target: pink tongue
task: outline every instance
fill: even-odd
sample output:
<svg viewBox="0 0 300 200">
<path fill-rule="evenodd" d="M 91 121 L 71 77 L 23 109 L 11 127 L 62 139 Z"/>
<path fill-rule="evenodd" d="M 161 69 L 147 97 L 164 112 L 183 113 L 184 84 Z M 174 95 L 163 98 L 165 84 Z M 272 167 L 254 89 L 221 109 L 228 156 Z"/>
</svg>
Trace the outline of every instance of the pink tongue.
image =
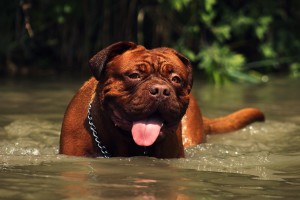
<svg viewBox="0 0 300 200">
<path fill-rule="evenodd" d="M 133 122 L 132 133 L 133 138 L 136 144 L 140 146 L 149 146 L 153 144 L 156 140 L 160 132 L 160 130 L 163 124 L 162 121 L 156 118 L 152 118 L 148 119 L 139 121 Z"/>
</svg>

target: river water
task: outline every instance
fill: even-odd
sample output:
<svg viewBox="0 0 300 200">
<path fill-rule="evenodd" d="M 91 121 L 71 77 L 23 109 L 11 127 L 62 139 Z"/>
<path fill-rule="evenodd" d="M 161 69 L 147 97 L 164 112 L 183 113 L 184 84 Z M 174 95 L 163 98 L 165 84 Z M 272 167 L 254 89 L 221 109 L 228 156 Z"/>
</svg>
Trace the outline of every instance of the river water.
<svg viewBox="0 0 300 200">
<path fill-rule="evenodd" d="M 72 96 L 84 81 L 80 80 L 63 80 L 59 79 L 41 80 L 0 80 L 0 199 L 41 199 L 45 200 L 74 199 L 226 199 L 300 199 L 300 107 L 299 103 L 300 95 L 300 80 L 291 80 L 276 78 L 263 85 L 232 85 L 217 88 L 197 81 L 194 84 L 194 91 L 204 114 L 209 117 L 221 116 L 243 107 L 257 107 L 264 111 L 268 120 L 264 123 L 256 123 L 234 133 L 210 136 L 207 142 L 186 150 L 186 159 L 158 159 L 145 157 L 97 159 L 75 157 L 58 155 L 58 146 L 61 123 L 65 109 Z"/>
</svg>

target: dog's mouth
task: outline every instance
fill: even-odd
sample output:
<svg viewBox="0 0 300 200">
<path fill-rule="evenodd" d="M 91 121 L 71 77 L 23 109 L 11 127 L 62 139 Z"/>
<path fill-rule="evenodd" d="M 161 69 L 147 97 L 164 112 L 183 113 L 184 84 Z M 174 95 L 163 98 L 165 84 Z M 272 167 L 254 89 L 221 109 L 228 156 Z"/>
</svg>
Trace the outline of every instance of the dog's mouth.
<svg viewBox="0 0 300 200">
<path fill-rule="evenodd" d="M 150 115 L 140 119 L 135 119 L 131 121 L 127 120 L 125 120 L 129 118 L 123 117 L 122 117 L 121 113 L 120 113 L 115 110 L 113 110 L 112 121 L 116 124 L 114 125 L 124 130 L 131 131 L 131 134 L 134 141 L 137 145 L 146 147 L 151 145 L 157 140 L 160 135 L 163 135 L 163 127 L 165 128 L 169 127 L 170 123 L 166 122 L 158 113 L 154 113 Z"/>
</svg>

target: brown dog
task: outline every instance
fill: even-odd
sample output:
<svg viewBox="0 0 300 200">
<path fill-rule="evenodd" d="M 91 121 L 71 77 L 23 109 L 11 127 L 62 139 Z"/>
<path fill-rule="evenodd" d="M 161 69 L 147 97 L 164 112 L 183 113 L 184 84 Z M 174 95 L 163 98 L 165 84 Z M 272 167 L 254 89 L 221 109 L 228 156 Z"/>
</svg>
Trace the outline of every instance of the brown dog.
<svg viewBox="0 0 300 200">
<path fill-rule="evenodd" d="M 60 144 L 60 153 L 69 155 L 94 157 L 101 156 L 140 156 L 144 155 L 162 158 L 175 158 L 184 157 L 184 148 L 205 142 L 205 134 L 229 132 L 239 129 L 255 121 L 264 121 L 264 114 L 257 109 L 252 108 L 244 109 L 222 118 L 210 119 L 202 117 L 200 110 L 195 99 L 190 93 L 192 86 L 192 68 L 189 60 L 171 48 L 159 48 L 148 50 L 131 42 L 120 42 L 111 45 L 96 54 L 90 61 L 90 66 L 94 77 L 85 83 L 73 98 L 68 107 L 63 121 Z"/>
</svg>

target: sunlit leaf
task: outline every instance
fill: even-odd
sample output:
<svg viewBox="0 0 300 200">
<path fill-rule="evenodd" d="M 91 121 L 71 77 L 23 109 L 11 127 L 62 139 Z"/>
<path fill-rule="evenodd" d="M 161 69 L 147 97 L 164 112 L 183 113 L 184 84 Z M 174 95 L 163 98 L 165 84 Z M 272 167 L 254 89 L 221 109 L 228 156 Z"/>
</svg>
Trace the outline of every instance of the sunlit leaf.
<svg viewBox="0 0 300 200">
<path fill-rule="evenodd" d="M 263 54 L 266 58 L 274 58 L 276 54 L 274 51 L 274 49 L 271 45 L 270 43 L 264 43 L 260 45 L 260 49 Z"/>
<path fill-rule="evenodd" d="M 292 63 L 290 66 L 290 73 L 293 78 L 299 78 L 300 76 L 300 63 L 294 62 L 296 63 Z"/>
<path fill-rule="evenodd" d="M 205 0 L 204 4 L 205 6 L 205 10 L 209 12 L 210 12 L 215 4 L 216 4 L 216 0 Z"/>
<path fill-rule="evenodd" d="M 216 36 L 218 40 L 219 39 L 221 41 L 223 41 L 230 38 L 230 34 L 231 28 L 229 25 L 220 25 L 222 26 L 217 26 L 213 28 L 212 29 L 212 30 Z"/>
</svg>

